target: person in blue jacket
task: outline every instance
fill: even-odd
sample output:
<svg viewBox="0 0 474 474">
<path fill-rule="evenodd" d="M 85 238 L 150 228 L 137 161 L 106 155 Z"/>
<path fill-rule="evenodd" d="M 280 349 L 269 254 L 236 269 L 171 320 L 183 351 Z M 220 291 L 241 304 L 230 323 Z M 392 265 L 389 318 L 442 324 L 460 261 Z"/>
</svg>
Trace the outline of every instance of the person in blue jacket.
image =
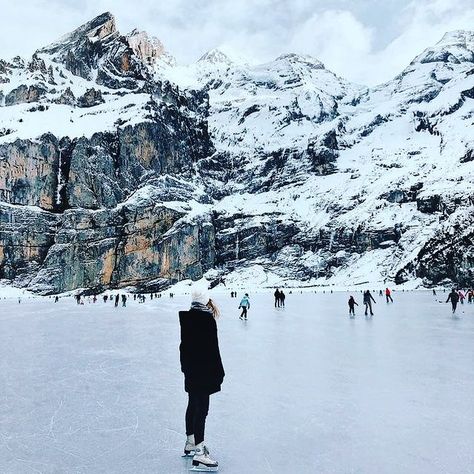
<svg viewBox="0 0 474 474">
<path fill-rule="evenodd" d="M 247 312 L 249 308 L 250 310 L 250 304 L 249 297 L 248 293 L 245 293 L 245 295 L 241 300 L 239 305 L 239 309 L 242 309 L 242 312 L 239 318 L 239 319 L 243 319 L 247 320 Z"/>
</svg>

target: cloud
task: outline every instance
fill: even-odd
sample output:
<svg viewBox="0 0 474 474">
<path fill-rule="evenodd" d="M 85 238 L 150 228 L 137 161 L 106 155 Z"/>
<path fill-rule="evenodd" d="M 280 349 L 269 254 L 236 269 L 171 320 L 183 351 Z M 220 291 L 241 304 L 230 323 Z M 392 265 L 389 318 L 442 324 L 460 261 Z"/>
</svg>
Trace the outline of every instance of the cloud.
<svg viewBox="0 0 474 474">
<path fill-rule="evenodd" d="M 364 70 L 365 59 L 371 54 L 374 35 L 374 30 L 358 21 L 352 13 L 347 11 L 333 11 L 329 10 L 319 14 L 314 14 L 303 23 L 293 34 L 289 47 L 290 51 L 306 52 L 316 57 L 325 63 L 326 67 L 346 77 L 357 80 L 365 79 L 365 74 L 360 72 Z"/>
<path fill-rule="evenodd" d="M 399 20 L 401 33 L 393 39 L 384 49 L 371 56 L 371 67 L 374 72 L 374 77 L 379 78 L 375 82 L 390 79 L 408 65 L 411 60 L 425 49 L 437 43 L 446 32 L 461 29 L 472 30 L 474 23 L 474 6 L 470 0 L 461 0 L 455 1 L 442 0 L 428 1 L 419 0 L 411 2 L 402 10 Z M 383 65 L 383 69 L 379 73 L 375 71 Z"/>
<path fill-rule="evenodd" d="M 120 30 L 126 32 L 137 27 L 159 37 L 171 53 L 182 63 L 194 61 L 207 51 L 219 46 L 260 62 L 273 59 L 284 52 L 294 52 L 313 55 L 322 61 L 337 74 L 350 80 L 371 85 L 391 79 L 425 48 L 437 42 L 446 31 L 457 29 L 472 29 L 474 24 L 474 6 L 471 0 L 319 0 L 172 0 L 157 3 L 153 0 L 110 0 L 25 0 L 18 2 L 0 0 L 3 26 L 0 30 L 0 57 L 10 57 L 16 54 L 29 55 L 36 49 L 52 41 L 104 11 L 115 13 Z"/>
<path fill-rule="evenodd" d="M 314 55 L 324 62 L 327 67 L 343 77 L 362 84 L 375 85 L 391 79 L 405 68 L 411 60 L 425 49 L 437 43 L 447 31 L 458 29 L 472 29 L 474 24 L 474 6 L 470 0 L 460 0 L 456 2 L 449 0 L 417 0 L 408 3 L 394 15 L 395 23 L 392 27 L 393 37 L 384 43 L 383 30 L 385 24 L 368 25 L 359 20 L 354 14 L 348 11 L 327 11 L 311 16 L 295 31 L 291 43 L 293 50 Z"/>
</svg>

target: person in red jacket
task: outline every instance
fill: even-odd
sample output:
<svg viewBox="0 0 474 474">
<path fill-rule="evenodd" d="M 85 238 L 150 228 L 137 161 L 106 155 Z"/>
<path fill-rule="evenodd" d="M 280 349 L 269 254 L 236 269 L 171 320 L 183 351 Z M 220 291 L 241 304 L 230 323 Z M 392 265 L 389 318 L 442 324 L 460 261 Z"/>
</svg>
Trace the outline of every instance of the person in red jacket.
<svg viewBox="0 0 474 474">
<path fill-rule="evenodd" d="M 389 301 L 393 303 L 393 300 L 391 296 L 391 292 L 389 288 L 386 288 L 385 293 L 386 298 L 386 302 L 389 303 Z"/>
<path fill-rule="evenodd" d="M 220 391 L 225 374 L 220 355 L 216 319 L 219 315 L 219 310 L 205 291 L 197 291 L 192 294 L 191 307 L 189 311 L 180 311 L 179 315 L 181 330 L 180 357 L 181 367 L 185 380 L 185 390 L 188 394 L 188 404 L 185 418 L 187 439 L 184 450 L 185 455 L 193 455 L 193 465 L 196 469 L 217 470 L 218 464 L 210 455 L 204 441 L 205 423 L 208 412 L 210 395 Z"/>
</svg>

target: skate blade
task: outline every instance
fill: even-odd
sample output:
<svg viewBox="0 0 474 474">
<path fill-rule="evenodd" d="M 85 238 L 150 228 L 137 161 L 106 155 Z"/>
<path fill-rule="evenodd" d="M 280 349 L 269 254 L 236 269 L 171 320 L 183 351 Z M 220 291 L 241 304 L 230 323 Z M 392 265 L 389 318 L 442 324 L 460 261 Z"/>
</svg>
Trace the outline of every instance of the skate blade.
<svg viewBox="0 0 474 474">
<path fill-rule="evenodd" d="M 197 466 L 196 466 L 194 466 L 190 468 L 189 471 L 194 472 L 216 472 L 218 471 L 218 467 Z"/>
<path fill-rule="evenodd" d="M 184 458 L 189 458 L 193 457 L 195 453 L 193 452 L 188 453 L 190 454 L 183 453 L 181 457 Z"/>
</svg>

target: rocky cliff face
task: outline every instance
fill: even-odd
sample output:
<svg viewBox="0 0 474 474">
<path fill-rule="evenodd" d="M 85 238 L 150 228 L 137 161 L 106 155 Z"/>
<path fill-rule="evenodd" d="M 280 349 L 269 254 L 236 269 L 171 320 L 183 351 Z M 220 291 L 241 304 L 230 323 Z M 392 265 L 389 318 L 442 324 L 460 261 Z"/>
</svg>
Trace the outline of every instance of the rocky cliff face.
<svg viewBox="0 0 474 474">
<path fill-rule="evenodd" d="M 354 284 L 387 280 L 399 283 L 415 280 L 426 285 L 448 280 L 471 284 L 473 179 L 474 33 L 454 31 L 419 56 L 392 81 L 371 89 L 354 85 L 328 71 L 322 63 L 311 57 L 288 54 L 256 67 L 236 62 L 219 50 L 211 51 L 190 67 L 178 67 L 159 41 L 136 29 L 126 36 L 117 31 L 113 16 L 107 13 L 94 19 L 53 44 L 38 50 L 30 60 L 0 61 L 0 277 L 45 293 L 88 287 L 97 289 L 131 285 L 154 289 L 185 278 L 196 279 L 207 273 L 224 275 L 232 285 L 250 278 L 254 284 Z"/>
</svg>

